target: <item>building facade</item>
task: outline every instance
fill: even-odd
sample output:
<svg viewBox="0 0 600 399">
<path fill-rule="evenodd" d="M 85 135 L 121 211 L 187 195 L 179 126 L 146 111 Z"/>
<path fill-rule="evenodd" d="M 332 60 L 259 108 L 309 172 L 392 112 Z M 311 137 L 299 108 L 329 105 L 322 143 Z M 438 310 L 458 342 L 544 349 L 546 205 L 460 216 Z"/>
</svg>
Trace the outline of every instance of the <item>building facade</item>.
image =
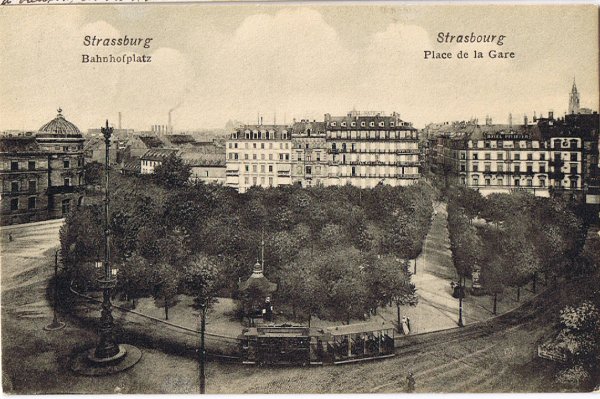
<svg viewBox="0 0 600 399">
<path fill-rule="evenodd" d="M 140 159 L 140 170 L 141 174 L 153 174 L 157 166 L 161 165 L 166 159 L 170 157 L 178 154 L 178 150 L 174 149 L 155 148 L 147 151 Z"/>
<path fill-rule="evenodd" d="M 286 125 L 245 125 L 237 129 L 226 143 L 226 185 L 236 189 L 242 193 L 252 186 L 271 187 L 283 186 L 292 184 L 291 167 L 292 136 L 290 127 Z"/>
<path fill-rule="evenodd" d="M 6 137 L 0 138 L 0 178 L 2 187 L 1 198 L 1 217 L 2 225 L 17 224 L 44 220 L 48 219 L 48 154 L 40 149 L 34 137 Z"/>
<path fill-rule="evenodd" d="M 83 147 L 84 139 L 78 128 L 65 119 L 59 108 L 57 117 L 41 127 L 34 136 L 18 137 L 6 137 L 1 139 L 2 177 L 2 224 L 22 223 L 63 217 L 72 209 L 83 204 L 85 192 Z"/>
<path fill-rule="evenodd" d="M 299 122 L 295 122 L 292 127 L 292 147 L 291 156 L 292 166 L 291 170 L 292 174 L 292 182 L 307 187 L 315 185 L 324 185 L 328 183 L 328 154 L 325 129 L 325 123 L 305 120 Z"/>
<path fill-rule="evenodd" d="M 403 186 L 412 184 L 420 178 L 419 147 L 418 131 L 410 123 L 401 120 L 399 114 L 394 113 L 390 116 L 385 116 L 381 113 L 368 112 L 364 113 L 353 111 L 344 116 L 338 117 L 333 117 L 329 114 L 325 115 L 326 140 L 328 145 L 329 159 L 329 167 L 327 185 L 342 185 L 349 184 L 363 188 L 372 188 L 379 184 L 386 184 L 394 186 Z"/>
<path fill-rule="evenodd" d="M 49 155 L 48 162 L 48 218 L 60 218 L 67 214 L 72 208 L 82 205 L 84 201 L 85 186 L 84 175 L 84 139 L 77 126 L 65 119 L 60 108 L 57 117 L 40 128 L 36 134 L 36 139 L 41 149 L 46 151 Z"/>
<path fill-rule="evenodd" d="M 443 174 L 452 182 L 478 190 L 484 195 L 517 191 L 526 191 L 538 196 L 547 196 L 564 191 L 581 196 L 585 187 L 586 153 L 584 145 L 584 137 L 565 126 L 562 119 L 556 121 L 550 113 L 548 118 L 540 118 L 536 126 L 527 124 L 511 127 L 504 125 L 489 125 L 478 127 L 468 133 L 456 131 L 445 134 L 436 138 L 430 161 L 438 173 Z"/>
</svg>

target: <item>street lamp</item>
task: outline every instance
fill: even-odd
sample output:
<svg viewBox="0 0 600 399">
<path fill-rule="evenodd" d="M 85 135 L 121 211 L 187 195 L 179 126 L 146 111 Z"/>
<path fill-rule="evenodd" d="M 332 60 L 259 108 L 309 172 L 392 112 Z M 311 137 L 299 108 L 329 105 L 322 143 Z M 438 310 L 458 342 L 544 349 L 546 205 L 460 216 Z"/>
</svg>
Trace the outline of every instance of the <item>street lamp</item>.
<svg viewBox="0 0 600 399">
<path fill-rule="evenodd" d="M 103 270 L 103 275 L 97 280 L 103 292 L 103 298 L 99 330 L 100 339 L 97 346 L 85 352 L 76 358 L 72 365 L 73 370 L 86 375 L 104 375 L 122 371 L 136 364 L 141 359 L 141 351 L 134 346 L 125 344 L 119 345 L 114 338 L 114 320 L 112 314 L 111 291 L 116 285 L 117 269 L 111 268 L 110 259 L 109 199 L 110 167 L 110 159 L 109 155 L 110 145 L 110 139 L 114 128 L 109 127 L 107 119 L 106 126 L 101 128 L 105 141 L 105 187 L 104 210 L 104 261 L 96 260 L 95 265 L 97 270 Z"/>
<path fill-rule="evenodd" d="M 47 331 L 52 331 L 59 330 L 65 327 L 65 323 L 58 321 L 57 315 L 58 297 L 58 254 L 61 250 L 55 250 L 54 274 L 54 293 L 53 316 L 53 322 L 43 328 Z"/>
</svg>

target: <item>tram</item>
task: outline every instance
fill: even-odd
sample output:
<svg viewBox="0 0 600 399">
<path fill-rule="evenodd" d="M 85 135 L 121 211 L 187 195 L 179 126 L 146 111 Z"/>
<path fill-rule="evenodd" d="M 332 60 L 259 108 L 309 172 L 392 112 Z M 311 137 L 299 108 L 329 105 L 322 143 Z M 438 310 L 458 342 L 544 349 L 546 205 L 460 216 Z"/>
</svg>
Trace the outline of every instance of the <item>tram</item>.
<svg viewBox="0 0 600 399">
<path fill-rule="evenodd" d="M 365 323 L 324 328 L 311 328 L 304 326 L 281 325 L 261 326 L 245 329 L 242 335 L 242 343 L 241 354 L 244 364 L 273 365 L 309 365 L 340 364 L 370 360 L 394 356 L 394 328 L 391 324 Z"/>
</svg>

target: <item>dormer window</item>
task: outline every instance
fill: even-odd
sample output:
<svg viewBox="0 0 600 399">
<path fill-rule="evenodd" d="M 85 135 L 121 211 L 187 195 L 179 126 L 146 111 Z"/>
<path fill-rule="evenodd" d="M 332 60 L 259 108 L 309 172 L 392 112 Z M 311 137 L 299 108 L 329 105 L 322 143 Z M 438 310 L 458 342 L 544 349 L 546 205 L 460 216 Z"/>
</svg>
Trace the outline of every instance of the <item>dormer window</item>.
<svg viewBox="0 0 600 399">
<path fill-rule="evenodd" d="M 361 127 L 366 127 L 366 122 L 362 121 L 361 123 Z"/>
<path fill-rule="evenodd" d="M 384 127 L 385 125 L 386 124 L 382 121 L 380 122 L 379 123 L 379 127 Z"/>
<path fill-rule="evenodd" d="M 345 122 L 341 122 L 341 126 L 344 127 L 348 126 L 347 125 L 347 123 Z"/>
<path fill-rule="evenodd" d="M 370 127 L 374 127 L 375 125 L 375 123 L 374 122 L 370 122 L 369 125 Z"/>
<path fill-rule="evenodd" d="M 356 127 L 356 122 L 351 122 L 351 127 Z"/>
<path fill-rule="evenodd" d="M 336 122 L 331 122 L 331 126 L 334 127 L 336 126 Z"/>
<path fill-rule="evenodd" d="M 390 122 L 390 127 L 394 127 L 395 125 L 395 123 L 394 122 Z"/>
</svg>

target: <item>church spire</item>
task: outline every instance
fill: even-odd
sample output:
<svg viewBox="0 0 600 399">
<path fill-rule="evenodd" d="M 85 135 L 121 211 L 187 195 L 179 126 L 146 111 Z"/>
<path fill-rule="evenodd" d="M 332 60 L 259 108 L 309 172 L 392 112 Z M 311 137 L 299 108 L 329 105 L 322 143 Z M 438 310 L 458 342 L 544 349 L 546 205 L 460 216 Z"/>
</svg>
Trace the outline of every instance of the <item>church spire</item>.
<svg viewBox="0 0 600 399">
<path fill-rule="evenodd" d="M 574 114 L 579 112 L 580 108 L 580 99 L 578 91 L 576 85 L 575 78 L 574 76 L 572 89 L 571 91 L 569 101 L 569 109 L 568 113 L 570 114 Z"/>
</svg>

